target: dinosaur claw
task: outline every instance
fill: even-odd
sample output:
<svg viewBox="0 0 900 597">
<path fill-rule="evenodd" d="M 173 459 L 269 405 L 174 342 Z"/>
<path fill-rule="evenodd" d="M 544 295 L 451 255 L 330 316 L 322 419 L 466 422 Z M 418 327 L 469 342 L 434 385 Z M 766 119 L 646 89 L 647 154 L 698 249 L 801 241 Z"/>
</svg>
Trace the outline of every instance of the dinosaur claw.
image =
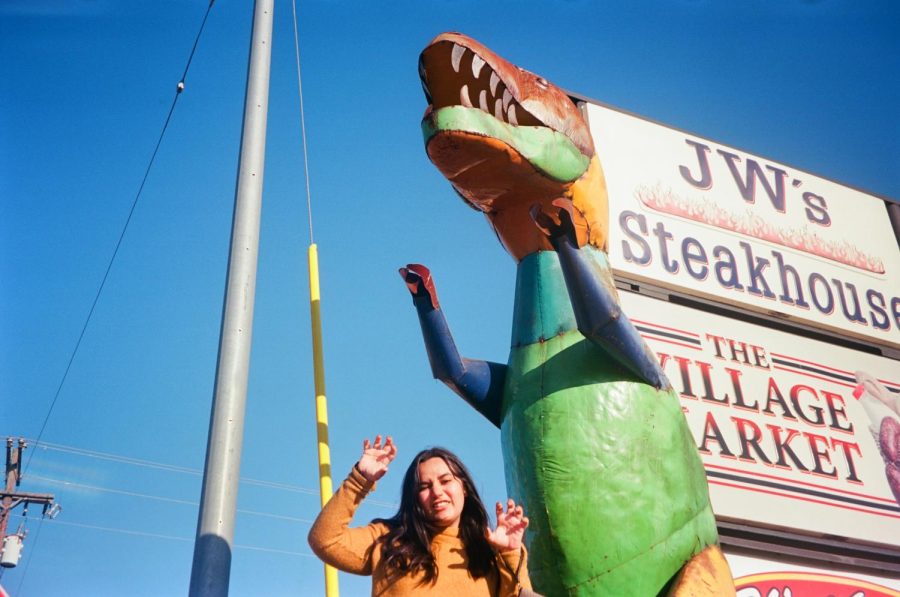
<svg viewBox="0 0 900 597">
<path fill-rule="evenodd" d="M 557 236 L 568 236 L 577 246 L 577 238 L 575 226 L 574 207 L 572 199 L 561 197 L 553 200 L 551 204 L 558 209 L 557 214 L 559 221 Z"/>
<path fill-rule="evenodd" d="M 572 200 L 564 197 L 556 198 L 550 203 L 559 209 L 558 213 L 561 223 L 568 228 L 574 229 L 574 206 Z M 565 223 L 564 219 L 569 221 Z"/>
<path fill-rule="evenodd" d="M 536 203 L 529 208 L 529 213 L 536 226 L 543 234 L 549 238 L 552 236 L 552 231 L 555 226 L 555 224 L 550 216 L 543 211 L 540 204 Z"/>
<path fill-rule="evenodd" d="M 439 305 L 431 274 L 429 269 L 423 265 L 419 264 L 409 264 L 405 267 L 399 268 L 399 272 L 405 283 L 408 289 L 414 298 L 424 297 L 428 297 L 434 309 L 439 309 Z"/>
<path fill-rule="evenodd" d="M 416 281 L 416 276 L 410 272 L 406 267 L 400 267 L 399 270 L 399 274 L 406 284 L 410 292 L 414 294 L 418 290 L 418 285 Z"/>
<path fill-rule="evenodd" d="M 529 210 L 532 219 L 540 231 L 555 245 L 556 241 L 563 237 L 569 237 L 574 242 L 576 238 L 573 214 L 574 210 L 571 199 L 559 198 L 552 201 L 551 205 L 557 208 L 556 216 L 558 221 L 550 214 L 544 211 L 543 207 L 538 203 L 532 204 Z"/>
<path fill-rule="evenodd" d="M 423 276 L 421 275 L 410 266 L 408 267 L 400 267 L 399 272 L 411 294 L 415 295 L 419 294 Z"/>
</svg>

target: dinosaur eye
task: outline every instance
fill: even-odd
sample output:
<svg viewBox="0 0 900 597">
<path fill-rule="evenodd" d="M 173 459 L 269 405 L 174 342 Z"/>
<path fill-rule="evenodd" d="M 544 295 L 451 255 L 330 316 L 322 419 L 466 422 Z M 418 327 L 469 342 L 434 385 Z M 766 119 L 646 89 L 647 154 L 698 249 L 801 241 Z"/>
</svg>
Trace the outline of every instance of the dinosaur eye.
<svg viewBox="0 0 900 597">
<path fill-rule="evenodd" d="M 547 89 L 549 84 L 548 83 L 544 78 L 540 77 L 539 76 L 536 80 L 538 86 L 543 89 Z"/>
</svg>

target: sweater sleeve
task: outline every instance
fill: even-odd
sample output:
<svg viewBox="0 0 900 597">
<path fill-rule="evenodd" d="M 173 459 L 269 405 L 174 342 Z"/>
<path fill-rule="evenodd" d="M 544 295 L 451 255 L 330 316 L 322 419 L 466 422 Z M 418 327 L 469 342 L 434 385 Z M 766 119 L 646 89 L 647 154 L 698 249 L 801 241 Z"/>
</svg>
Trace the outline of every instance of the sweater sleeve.
<svg viewBox="0 0 900 597">
<path fill-rule="evenodd" d="M 532 589 L 527 566 L 527 552 L 524 546 L 519 549 L 506 552 L 501 552 L 498 556 L 502 565 L 498 566 L 500 577 L 500 596 L 517 596 L 521 589 Z"/>
<path fill-rule="evenodd" d="M 373 553 L 377 540 L 386 530 L 384 525 L 373 523 L 363 527 L 350 528 L 349 525 L 358 506 L 369 492 L 374 489 L 375 484 L 367 481 L 355 467 L 350 474 L 320 512 L 308 535 L 308 542 L 314 553 L 326 563 L 342 571 L 362 575 L 371 575 L 373 568 Z"/>
</svg>

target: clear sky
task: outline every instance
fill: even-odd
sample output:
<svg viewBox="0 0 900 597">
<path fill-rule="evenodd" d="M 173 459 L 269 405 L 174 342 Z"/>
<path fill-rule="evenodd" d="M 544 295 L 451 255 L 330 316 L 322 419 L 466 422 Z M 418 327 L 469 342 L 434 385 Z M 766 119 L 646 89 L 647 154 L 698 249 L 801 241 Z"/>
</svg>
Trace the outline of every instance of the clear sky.
<svg viewBox="0 0 900 597">
<path fill-rule="evenodd" d="M 425 104 L 415 69 L 418 53 L 440 31 L 462 30 L 509 59 L 571 91 L 658 121 L 897 201 L 900 197 L 900 4 L 892 1 L 810 0 L 719 2 L 704 0 L 616 1 L 372 1 L 305 0 L 298 3 L 315 235 L 320 253 L 327 377 L 335 483 L 339 482 L 357 459 L 363 436 L 390 432 L 401 450 L 398 462 L 360 513 L 360 521 L 393 513 L 407 459 L 425 445 L 445 445 L 468 462 L 487 501 L 505 497 L 498 431 L 431 377 L 414 310 L 396 268 L 414 260 L 430 266 L 458 345 L 465 355 L 504 362 L 508 352 L 515 267 L 481 217 L 464 205 L 425 157 L 419 123 Z M 29 449 L 22 491 L 54 493 L 64 509 L 58 519 L 41 523 L 31 511 L 23 561 L 0 579 L 13 595 L 174 595 L 187 593 L 212 396 L 233 202 L 252 9 L 251 0 L 218 0 L 212 9 L 171 124 L 96 309 L 37 449 Z M 0 5 L 0 313 L 0 436 L 36 437 L 41 429 L 134 198 L 208 3 L 204 0 L 4 0 Z M 314 412 L 306 273 L 307 224 L 290 1 L 277 0 L 259 268 L 240 495 L 231 579 L 232 595 L 313 595 L 323 592 L 322 568 L 307 547 L 306 534 L 318 508 Z M 344 595 L 368 595 L 368 579 L 341 575 Z"/>
</svg>

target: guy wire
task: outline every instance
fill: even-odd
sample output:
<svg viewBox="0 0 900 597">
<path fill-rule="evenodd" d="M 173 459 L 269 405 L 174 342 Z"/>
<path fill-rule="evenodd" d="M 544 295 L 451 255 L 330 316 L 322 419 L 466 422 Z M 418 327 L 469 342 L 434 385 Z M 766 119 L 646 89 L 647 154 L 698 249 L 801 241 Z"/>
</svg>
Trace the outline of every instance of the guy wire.
<svg viewBox="0 0 900 597">
<path fill-rule="evenodd" d="M 310 245 L 314 243 L 313 227 L 311 207 L 310 178 L 309 173 L 307 143 L 305 124 L 304 107 L 302 89 L 302 82 L 300 56 L 298 26 L 296 4 L 296 0 L 292 0 L 293 27 L 296 63 L 300 112 L 301 135 L 302 141 L 305 182 L 307 205 Z"/>
</svg>

